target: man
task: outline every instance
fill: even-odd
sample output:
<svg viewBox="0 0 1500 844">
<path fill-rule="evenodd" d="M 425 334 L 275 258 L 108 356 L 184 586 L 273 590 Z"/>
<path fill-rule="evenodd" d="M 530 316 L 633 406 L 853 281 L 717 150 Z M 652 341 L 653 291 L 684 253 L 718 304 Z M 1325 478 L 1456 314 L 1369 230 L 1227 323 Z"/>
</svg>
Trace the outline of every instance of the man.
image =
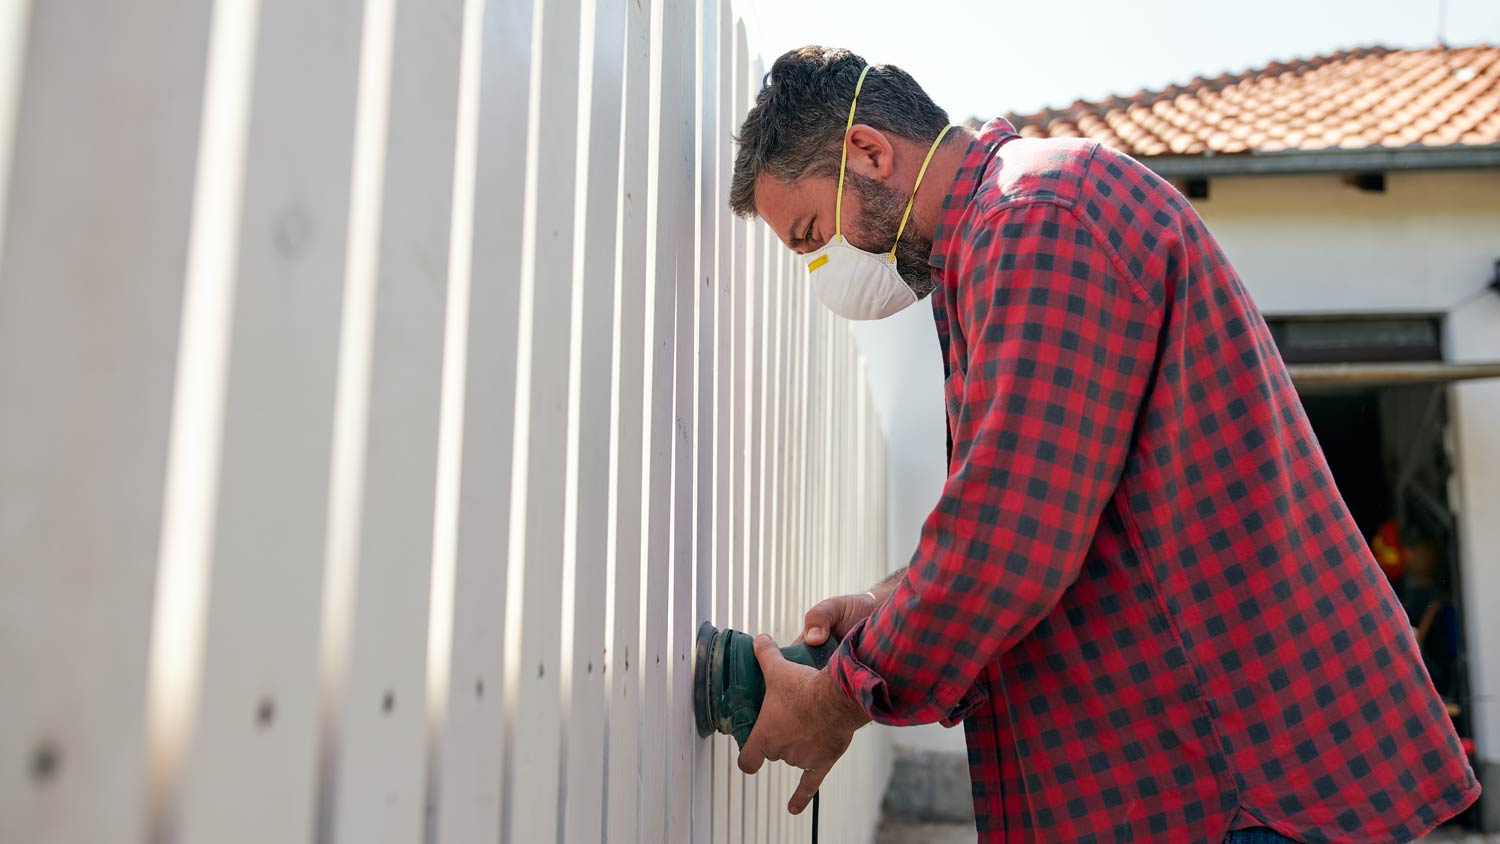
<svg viewBox="0 0 1500 844">
<path fill-rule="evenodd" d="M 1388 844 L 1414 839 L 1475 801 L 1480 789 L 1422 664 L 1406 618 L 1341 500 L 1275 346 L 1256 308 L 1201 219 L 1177 191 L 1131 158 L 1085 139 L 1023 140 L 1001 119 L 974 133 L 955 127 L 908 74 L 840 50 L 808 46 L 777 60 L 741 129 L 730 202 L 738 215 L 758 215 L 809 264 L 810 282 L 825 305 L 851 319 L 881 318 L 930 295 L 944 356 L 950 441 L 949 477 L 907 569 L 863 595 L 828 599 L 806 614 L 804 637 L 843 639 L 824 672 L 782 662 L 768 636 L 756 639 L 769 693 L 738 764 L 748 773 L 777 758 L 806 770 L 788 808 L 800 812 L 861 724 L 965 723 L 980 839 L 1001 842 L 1326 842 Z"/>
</svg>

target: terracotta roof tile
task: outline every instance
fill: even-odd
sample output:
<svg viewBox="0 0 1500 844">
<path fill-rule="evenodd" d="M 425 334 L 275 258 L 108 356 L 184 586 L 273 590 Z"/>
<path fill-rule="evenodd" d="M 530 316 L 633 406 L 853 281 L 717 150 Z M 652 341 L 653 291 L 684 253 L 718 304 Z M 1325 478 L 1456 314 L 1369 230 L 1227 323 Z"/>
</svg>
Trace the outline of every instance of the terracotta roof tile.
<svg viewBox="0 0 1500 844">
<path fill-rule="evenodd" d="M 1065 108 L 1008 117 L 1025 137 L 1088 137 L 1138 156 L 1384 147 L 1500 144 L 1500 47 L 1481 46 L 1394 50 L 1379 46 L 1357 48 L 1302 60 L 1278 61 L 1241 73 L 1196 78 L 1187 83 L 1094 102 L 1078 101 Z"/>
</svg>

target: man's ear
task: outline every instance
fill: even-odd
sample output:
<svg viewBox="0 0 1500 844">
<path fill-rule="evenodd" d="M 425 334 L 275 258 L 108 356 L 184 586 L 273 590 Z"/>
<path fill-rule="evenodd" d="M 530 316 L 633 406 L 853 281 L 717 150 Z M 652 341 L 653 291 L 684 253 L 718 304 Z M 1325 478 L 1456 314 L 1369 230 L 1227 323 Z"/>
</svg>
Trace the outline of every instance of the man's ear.
<svg viewBox="0 0 1500 844">
<path fill-rule="evenodd" d="M 857 123 L 848 130 L 846 137 L 848 153 L 847 169 L 865 176 L 884 180 L 889 179 L 893 171 L 893 146 L 886 134 L 868 125 Z"/>
</svg>

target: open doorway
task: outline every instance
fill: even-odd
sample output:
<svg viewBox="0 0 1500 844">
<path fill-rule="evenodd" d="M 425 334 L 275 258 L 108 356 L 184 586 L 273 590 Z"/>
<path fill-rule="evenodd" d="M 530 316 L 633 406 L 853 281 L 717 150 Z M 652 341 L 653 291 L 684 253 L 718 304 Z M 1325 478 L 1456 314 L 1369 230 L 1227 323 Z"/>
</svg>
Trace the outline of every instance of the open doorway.
<svg viewBox="0 0 1500 844">
<path fill-rule="evenodd" d="M 1441 384 L 1322 392 L 1304 390 L 1301 400 L 1351 514 L 1374 551 L 1417 632 L 1427 668 L 1439 693 L 1448 702 L 1461 736 L 1468 736 L 1466 672 L 1463 657 L 1462 580 L 1457 555 L 1456 522 L 1446 494 L 1451 471 L 1445 446 L 1445 389 Z"/>
<path fill-rule="evenodd" d="M 1267 320 L 1297 385 L 1301 401 L 1344 500 L 1408 616 L 1435 688 L 1443 699 L 1467 753 L 1473 757 L 1473 729 L 1466 654 L 1463 584 L 1456 520 L 1449 493 L 1453 469 L 1449 445 L 1447 376 L 1465 377 L 1471 374 L 1442 363 L 1438 320 L 1426 317 L 1381 319 L 1299 319 Z M 1456 821 L 1465 824 L 1472 810 Z"/>
</svg>

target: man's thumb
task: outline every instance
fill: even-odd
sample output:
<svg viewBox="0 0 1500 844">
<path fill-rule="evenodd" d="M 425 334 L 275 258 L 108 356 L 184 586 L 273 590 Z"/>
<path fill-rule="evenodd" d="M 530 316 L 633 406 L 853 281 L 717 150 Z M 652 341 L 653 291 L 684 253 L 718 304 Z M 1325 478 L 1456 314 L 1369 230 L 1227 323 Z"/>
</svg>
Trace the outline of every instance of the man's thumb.
<svg viewBox="0 0 1500 844">
<path fill-rule="evenodd" d="M 763 672 L 768 672 L 772 666 L 785 661 L 784 657 L 773 638 L 766 634 L 761 634 L 755 637 L 753 644 L 754 650 Z"/>
</svg>

